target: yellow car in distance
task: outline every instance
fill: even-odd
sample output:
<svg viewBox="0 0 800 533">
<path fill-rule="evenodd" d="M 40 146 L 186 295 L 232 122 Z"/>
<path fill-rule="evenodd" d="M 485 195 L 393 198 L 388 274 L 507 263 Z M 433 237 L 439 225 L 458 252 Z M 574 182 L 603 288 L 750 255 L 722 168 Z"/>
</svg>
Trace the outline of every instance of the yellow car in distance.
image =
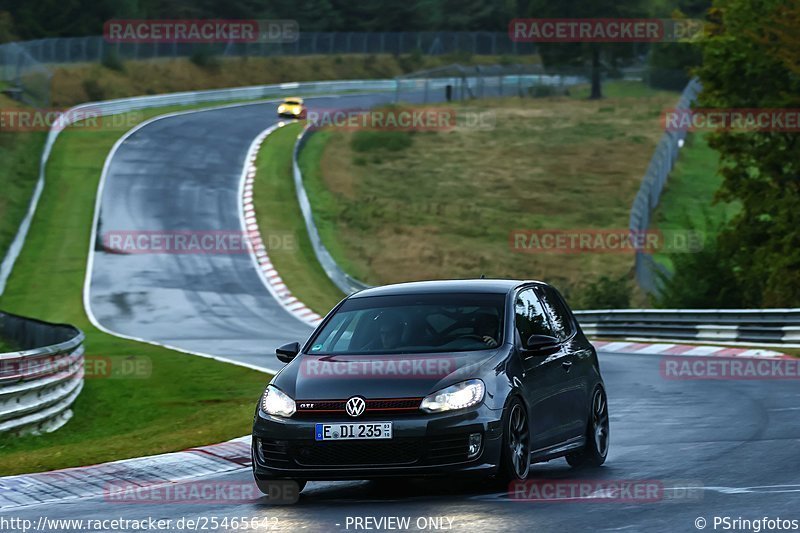
<svg viewBox="0 0 800 533">
<path fill-rule="evenodd" d="M 286 98 L 282 102 L 278 107 L 278 115 L 282 118 L 289 118 L 302 119 L 306 117 L 306 109 L 304 105 L 303 99 L 294 97 Z"/>
</svg>

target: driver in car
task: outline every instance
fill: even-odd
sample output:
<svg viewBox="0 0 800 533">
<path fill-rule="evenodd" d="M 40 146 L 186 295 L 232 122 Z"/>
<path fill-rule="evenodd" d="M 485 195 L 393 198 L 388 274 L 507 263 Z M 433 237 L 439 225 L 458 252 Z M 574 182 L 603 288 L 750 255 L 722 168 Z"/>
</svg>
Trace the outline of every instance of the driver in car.
<svg viewBox="0 0 800 533">
<path fill-rule="evenodd" d="M 395 349 L 400 345 L 403 332 L 405 328 L 405 323 L 400 315 L 393 313 L 383 313 L 376 318 L 378 325 L 378 332 L 377 338 L 367 344 L 364 348 L 368 350 Z"/>
<path fill-rule="evenodd" d="M 496 316 L 488 314 L 484 314 L 477 319 L 476 328 L 476 333 L 488 347 L 497 347 L 498 345 L 496 338 L 498 336 L 499 322 Z"/>
</svg>

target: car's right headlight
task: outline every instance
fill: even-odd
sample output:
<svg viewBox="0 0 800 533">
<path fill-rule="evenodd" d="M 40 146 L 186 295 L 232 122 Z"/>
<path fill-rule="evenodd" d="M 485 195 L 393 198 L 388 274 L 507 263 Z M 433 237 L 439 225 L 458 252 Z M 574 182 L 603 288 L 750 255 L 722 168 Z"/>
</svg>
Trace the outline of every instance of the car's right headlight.
<svg viewBox="0 0 800 533">
<path fill-rule="evenodd" d="M 268 385 L 262 397 L 260 405 L 263 412 L 270 415 L 285 417 L 290 417 L 295 413 L 296 409 L 295 401 L 282 391 L 272 385 Z"/>
<path fill-rule="evenodd" d="M 457 383 L 433 393 L 424 398 L 420 406 L 421 409 L 427 412 L 434 413 L 468 408 L 478 404 L 483 400 L 485 392 L 485 385 L 479 378 Z"/>
</svg>

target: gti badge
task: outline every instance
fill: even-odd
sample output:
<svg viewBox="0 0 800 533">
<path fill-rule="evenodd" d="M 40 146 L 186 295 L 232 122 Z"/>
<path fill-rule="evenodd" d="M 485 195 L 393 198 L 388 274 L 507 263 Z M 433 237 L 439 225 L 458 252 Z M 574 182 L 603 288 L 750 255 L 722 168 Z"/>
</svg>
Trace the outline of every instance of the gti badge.
<svg viewBox="0 0 800 533">
<path fill-rule="evenodd" d="M 364 413 L 365 407 L 365 400 L 362 398 L 357 396 L 349 398 L 345 405 L 345 409 L 348 415 L 352 417 L 357 417 Z"/>
</svg>

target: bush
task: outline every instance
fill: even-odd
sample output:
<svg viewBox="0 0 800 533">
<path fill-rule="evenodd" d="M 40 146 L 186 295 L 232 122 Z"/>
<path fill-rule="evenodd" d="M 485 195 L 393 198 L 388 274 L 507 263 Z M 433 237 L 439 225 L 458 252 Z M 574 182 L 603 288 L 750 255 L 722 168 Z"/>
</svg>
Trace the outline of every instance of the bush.
<svg viewBox="0 0 800 533">
<path fill-rule="evenodd" d="M 671 257 L 673 264 L 673 271 L 671 275 L 659 273 L 658 277 L 661 287 L 659 295 L 655 299 L 656 308 L 686 308 L 691 309 L 714 308 L 735 308 L 744 307 L 742 300 L 742 293 L 738 288 L 733 266 L 730 259 L 730 255 L 723 252 L 716 239 L 706 239 L 702 250 L 692 253 L 675 254 Z"/>
<path fill-rule="evenodd" d="M 114 71 L 123 72 L 125 71 L 125 65 L 123 61 L 119 56 L 115 49 L 107 49 L 103 54 L 101 61 L 102 66 Z"/>
<path fill-rule="evenodd" d="M 201 68 L 212 70 L 220 67 L 220 60 L 209 47 L 199 47 L 191 54 L 190 60 L 192 63 Z"/>
<path fill-rule="evenodd" d="M 627 273 L 626 274 L 618 278 L 612 278 L 608 276 L 602 276 L 595 281 L 578 288 L 578 290 L 571 290 L 570 293 L 575 295 L 575 307 L 581 309 L 624 309 L 630 307 L 632 295 L 632 281 Z"/>
<path fill-rule="evenodd" d="M 410 147 L 412 143 L 412 138 L 410 132 L 396 131 L 356 131 L 352 137 L 351 142 L 351 148 L 357 152 L 367 152 L 384 150 L 398 152 Z"/>
<path fill-rule="evenodd" d="M 100 84 L 98 80 L 93 78 L 88 78 L 83 81 L 82 85 L 85 92 L 89 101 L 100 101 L 106 99 L 105 95 L 106 93 L 104 88 Z"/>
</svg>

